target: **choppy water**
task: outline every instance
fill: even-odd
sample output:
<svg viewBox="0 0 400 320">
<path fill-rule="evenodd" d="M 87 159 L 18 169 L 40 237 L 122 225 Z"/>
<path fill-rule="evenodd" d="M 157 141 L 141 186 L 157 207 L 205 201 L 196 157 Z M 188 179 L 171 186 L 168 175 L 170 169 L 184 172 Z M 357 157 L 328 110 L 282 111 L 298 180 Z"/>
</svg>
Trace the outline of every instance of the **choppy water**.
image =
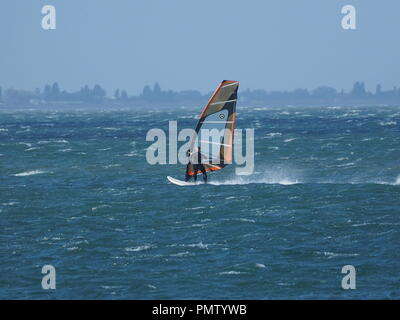
<svg viewBox="0 0 400 320">
<path fill-rule="evenodd" d="M 211 184 L 190 188 L 180 188 L 168 183 L 164 176 L 183 177 L 183 165 L 149 166 L 144 155 L 150 143 L 145 141 L 146 130 L 155 127 L 167 128 L 169 120 L 178 120 L 179 127 L 194 127 L 195 121 L 192 110 L 139 112 L 134 110 L 94 111 L 0 111 L 0 298 L 95 298 L 160 299 L 179 298 L 263 299 L 354 298 L 400 298 L 400 108 L 377 107 L 295 108 L 262 108 L 250 109 L 239 106 L 237 128 L 255 128 L 256 168 L 251 177 L 236 177 L 233 166 L 211 176 Z M 41 289 L 41 267 L 46 264 L 55 265 L 57 273 L 57 289 L 51 292 Z M 357 272 L 357 290 L 344 291 L 341 287 L 341 267 L 348 264 L 355 265 Z"/>
</svg>

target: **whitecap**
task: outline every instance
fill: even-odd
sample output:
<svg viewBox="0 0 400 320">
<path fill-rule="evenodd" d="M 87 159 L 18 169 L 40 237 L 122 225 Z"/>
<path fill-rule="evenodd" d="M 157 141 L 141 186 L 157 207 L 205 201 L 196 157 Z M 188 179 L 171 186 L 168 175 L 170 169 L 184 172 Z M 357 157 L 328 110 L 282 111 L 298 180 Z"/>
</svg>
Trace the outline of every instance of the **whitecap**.
<svg viewBox="0 0 400 320">
<path fill-rule="evenodd" d="M 63 139 L 57 139 L 55 140 L 43 140 L 38 142 L 38 144 L 42 144 L 57 143 L 69 143 L 67 140 Z"/>
<path fill-rule="evenodd" d="M 339 110 L 343 108 L 339 106 L 333 106 L 331 107 L 327 107 L 327 109 L 334 110 Z"/>
<path fill-rule="evenodd" d="M 242 222 L 246 222 L 255 223 L 256 221 L 252 219 L 242 218 L 237 219 Z"/>
<path fill-rule="evenodd" d="M 363 226 L 372 225 L 372 223 L 364 222 L 365 223 L 353 224 L 352 227 L 358 227 Z"/>
<path fill-rule="evenodd" d="M 106 289 L 115 289 L 120 287 L 118 286 L 110 286 L 105 285 L 101 286 L 101 288 Z"/>
<path fill-rule="evenodd" d="M 203 227 L 207 224 L 192 224 L 192 227 Z"/>
<path fill-rule="evenodd" d="M 100 205 L 96 207 L 92 207 L 91 210 L 94 211 L 98 210 L 98 209 L 110 207 L 110 205 Z"/>
<path fill-rule="evenodd" d="M 259 178 L 251 176 L 249 177 L 237 177 L 233 179 L 222 181 L 212 181 L 207 184 L 216 185 L 236 185 L 257 184 L 273 184 L 290 185 L 297 184 L 301 183 L 296 179 L 292 179 L 283 177 L 263 177 Z"/>
<path fill-rule="evenodd" d="M 157 287 L 153 285 L 149 284 L 146 285 L 146 286 L 151 289 L 157 289 Z"/>
<path fill-rule="evenodd" d="M 347 163 L 338 165 L 326 166 L 329 167 L 350 167 L 355 165 L 355 163 L 353 162 L 349 162 L 351 163 Z"/>
<path fill-rule="evenodd" d="M 278 132 L 273 132 L 268 134 L 267 133 L 266 137 L 271 137 L 272 138 L 273 137 L 282 136 L 282 133 Z"/>
<path fill-rule="evenodd" d="M 18 173 L 19 174 L 14 174 L 14 176 L 19 176 L 17 177 L 23 176 L 27 176 L 41 174 L 46 173 L 45 171 L 37 170 L 31 170 L 33 171 L 29 171 Z"/>
<path fill-rule="evenodd" d="M 271 109 L 272 108 L 264 107 L 257 107 L 252 109 L 255 111 L 266 111 Z"/>
<path fill-rule="evenodd" d="M 127 154 L 124 154 L 124 156 L 131 157 L 140 155 L 136 152 L 134 151 L 131 152 Z"/>
<path fill-rule="evenodd" d="M 280 286 L 292 286 L 293 284 L 294 283 L 280 282 L 277 284 Z"/>
<path fill-rule="evenodd" d="M 223 275 L 236 275 L 241 274 L 244 272 L 234 271 L 233 270 L 229 271 L 221 272 L 218 274 Z"/>
<path fill-rule="evenodd" d="M 30 147 L 33 145 L 30 143 L 22 142 L 18 142 L 20 143 L 16 143 L 20 145 L 24 145 Z"/>
<path fill-rule="evenodd" d="M 0 205 L 8 206 L 12 206 L 18 204 L 18 202 L 9 202 L 7 203 L 3 203 Z"/>
<path fill-rule="evenodd" d="M 102 167 L 104 168 L 119 167 L 122 165 L 120 164 L 113 164 L 104 166 Z"/>
<path fill-rule="evenodd" d="M 120 128 L 110 127 L 105 127 L 102 129 L 112 131 L 116 131 L 120 130 Z"/>
<path fill-rule="evenodd" d="M 337 253 L 331 252 L 325 251 L 327 252 L 317 252 L 317 254 L 323 255 L 328 257 L 328 259 L 338 257 L 346 257 L 359 256 L 359 254 L 357 253 L 352 254 L 350 253 Z"/>
<path fill-rule="evenodd" d="M 196 244 L 190 244 L 186 246 L 189 247 L 197 247 L 203 249 L 208 249 L 208 244 L 204 244 L 201 242 L 200 242 Z"/>
<path fill-rule="evenodd" d="M 152 247 L 149 245 L 142 245 L 144 246 L 133 247 L 125 248 L 125 251 L 132 252 L 137 252 L 150 249 Z"/>
<path fill-rule="evenodd" d="M 395 121 L 388 121 L 384 122 L 386 121 L 382 121 L 378 123 L 382 126 L 392 126 L 397 125 L 397 122 Z"/>
<path fill-rule="evenodd" d="M 183 251 L 185 252 L 180 252 L 175 254 L 171 254 L 170 256 L 177 257 L 186 256 L 190 254 L 190 252 L 188 251 Z"/>
<path fill-rule="evenodd" d="M 394 182 L 386 181 L 372 181 L 368 183 L 371 183 L 385 185 L 391 185 L 395 186 L 400 185 L 400 175 L 399 175 Z"/>
</svg>

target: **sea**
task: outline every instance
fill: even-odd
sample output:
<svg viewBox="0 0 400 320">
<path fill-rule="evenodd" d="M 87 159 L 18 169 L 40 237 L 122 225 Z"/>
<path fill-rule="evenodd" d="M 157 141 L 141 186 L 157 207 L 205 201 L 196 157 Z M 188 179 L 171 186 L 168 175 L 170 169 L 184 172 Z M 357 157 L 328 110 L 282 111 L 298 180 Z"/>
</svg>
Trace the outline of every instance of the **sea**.
<svg viewBox="0 0 400 320">
<path fill-rule="evenodd" d="M 183 180 L 185 169 L 183 164 L 148 164 L 146 153 L 153 142 L 145 140 L 149 129 L 158 128 L 168 131 L 169 121 L 177 121 L 178 129 L 195 127 L 201 107 L 151 108 L 71 108 L 21 109 L 1 106 L 0 115 L 0 299 L 400 299 L 400 107 L 377 106 L 327 107 L 242 107 L 239 100 L 235 128 L 254 129 L 254 172 L 250 175 L 237 175 L 235 163 L 209 175 L 209 183 L 190 187 L 179 187 L 168 182 L 167 175 Z M 52 266 L 55 288 L 45 289 L 47 270 L 44 266 Z"/>
</svg>

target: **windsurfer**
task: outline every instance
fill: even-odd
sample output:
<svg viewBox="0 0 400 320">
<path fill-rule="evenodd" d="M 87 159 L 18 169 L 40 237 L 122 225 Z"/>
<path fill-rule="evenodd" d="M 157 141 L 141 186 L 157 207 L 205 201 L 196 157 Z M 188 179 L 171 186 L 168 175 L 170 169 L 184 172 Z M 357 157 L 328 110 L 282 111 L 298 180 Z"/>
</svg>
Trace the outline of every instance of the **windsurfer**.
<svg viewBox="0 0 400 320">
<path fill-rule="evenodd" d="M 201 150 L 200 145 L 197 149 L 197 152 L 192 153 L 189 149 L 187 152 L 188 158 L 189 156 L 189 161 L 186 168 L 186 173 L 185 180 L 186 182 L 190 180 L 191 178 L 190 171 L 193 170 L 193 175 L 194 181 L 197 181 L 197 175 L 199 170 L 201 171 L 203 175 L 203 179 L 206 184 L 207 180 L 207 175 L 205 167 L 203 163 L 203 158 L 205 157 L 201 154 Z"/>
</svg>

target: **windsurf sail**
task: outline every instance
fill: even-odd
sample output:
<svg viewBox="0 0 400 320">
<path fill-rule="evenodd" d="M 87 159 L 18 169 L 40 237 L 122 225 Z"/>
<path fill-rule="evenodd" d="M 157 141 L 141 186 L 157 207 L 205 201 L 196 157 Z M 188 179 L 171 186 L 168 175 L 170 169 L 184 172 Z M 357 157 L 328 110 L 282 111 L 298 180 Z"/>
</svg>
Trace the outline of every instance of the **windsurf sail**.
<svg viewBox="0 0 400 320">
<path fill-rule="evenodd" d="M 201 161 L 207 171 L 217 171 L 232 163 L 232 155 L 234 135 L 234 129 L 236 117 L 236 111 L 237 93 L 239 85 L 238 81 L 223 80 L 212 95 L 202 112 L 195 128 L 196 135 L 192 139 L 190 146 L 190 151 L 193 152 L 200 146 L 202 157 L 207 159 Z M 187 172 L 190 176 L 194 175 L 193 166 Z M 198 174 L 202 173 L 199 169 Z"/>
</svg>

